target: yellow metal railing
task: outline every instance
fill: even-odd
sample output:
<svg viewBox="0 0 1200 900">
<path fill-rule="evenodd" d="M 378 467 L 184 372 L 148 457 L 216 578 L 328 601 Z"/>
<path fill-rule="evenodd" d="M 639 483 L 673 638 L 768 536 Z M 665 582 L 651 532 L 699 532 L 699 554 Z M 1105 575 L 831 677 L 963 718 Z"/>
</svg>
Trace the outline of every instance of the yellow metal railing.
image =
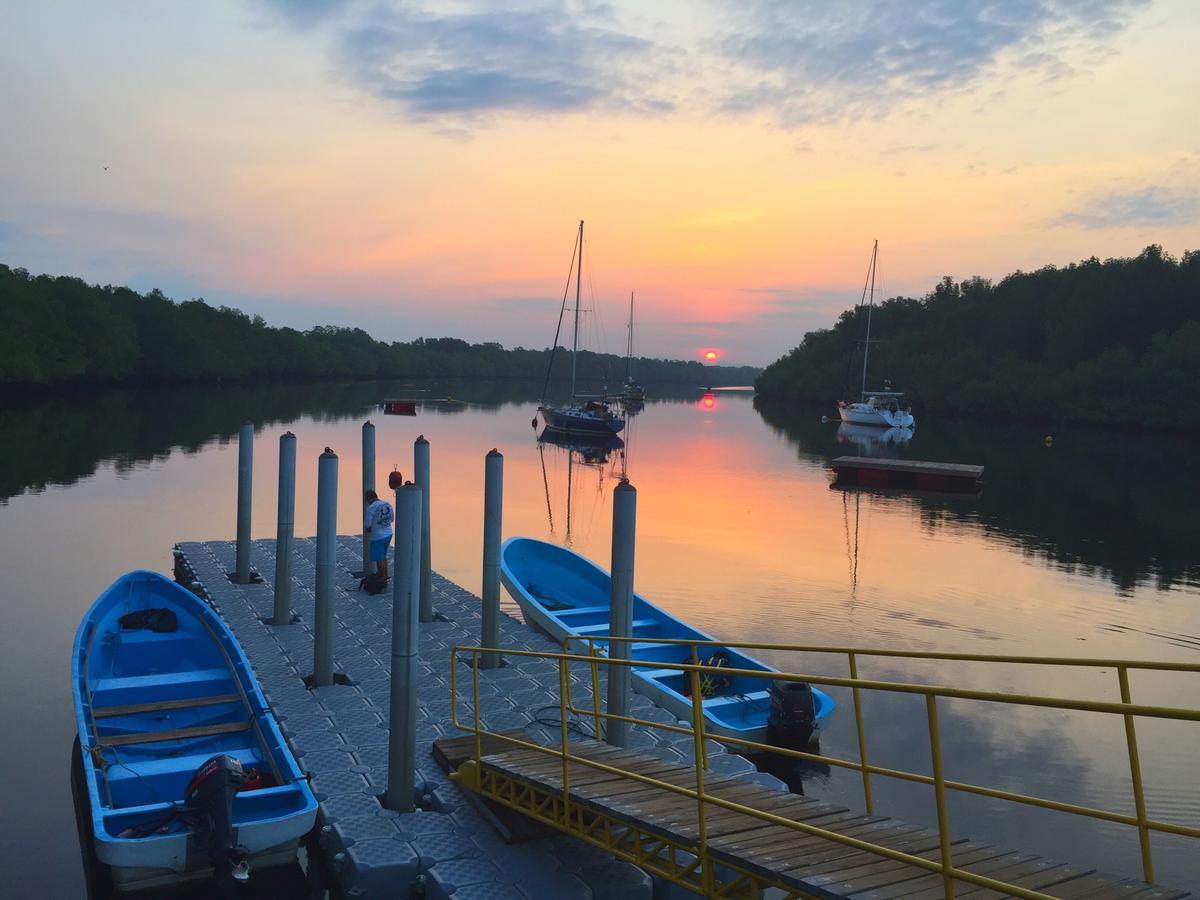
<svg viewBox="0 0 1200 900">
<path fill-rule="evenodd" d="M 1200 664 L 1147 661 L 898 651 L 862 648 L 660 639 L 568 636 L 562 653 L 504 650 L 463 646 L 452 648 L 451 687 L 454 725 L 475 735 L 475 778 L 479 777 L 483 736 L 558 757 L 562 760 L 562 798 L 553 815 L 536 815 L 568 830 L 574 821 L 570 798 L 570 763 L 600 770 L 696 799 L 699 836 L 692 866 L 678 869 L 672 856 L 669 868 L 658 873 L 709 896 L 730 896 L 726 889 L 717 894 L 706 834 L 705 807 L 722 808 L 941 874 L 947 898 L 953 897 L 955 880 L 1030 899 L 1052 896 L 958 868 L 954 864 L 946 795 L 953 790 L 1135 827 L 1139 834 L 1144 880 L 1152 882 L 1154 874 L 1149 834 L 1153 831 L 1200 839 L 1200 828 L 1153 819 L 1147 814 L 1134 717 L 1200 722 L 1199 709 L 1133 704 L 1129 684 L 1130 669 L 1200 674 Z M 941 697 L 1122 716 L 1134 798 L 1135 816 L 947 779 L 944 774 L 937 706 Z M 677 670 L 688 675 L 691 697 L 701 697 L 701 676 L 707 673 L 847 688 L 851 693 L 860 758 L 856 761 L 706 732 L 703 704 L 692 703 L 691 728 L 602 711 L 599 696 L 599 667 L 603 665 Z M 940 862 L 784 818 L 705 792 L 706 740 L 710 738 L 740 750 L 771 753 L 860 771 L 867 813 L 873 812 L 872 774 L 933 786 L 935 795 L 940 847 Z M 1072 699 L 859 678 L 858 661 L 864 657 L 1075 667 L 1099 667 L 1117 670 L 1120 702 Z M 481 728 L 479 697 L 479 653 L 499 652 L 506 656 L 554 660 L 558 663 L 561 746 L 552 748 Z M 694 740 L 696 788 L 686 788 L 570 753 L 568 714 L 592 717 L 597 740 L 604 734 L 603 722 L 618 721 L 690 735 Z M 932 776 L 875 765 L 868 761 L 860 691 L 921 695 L 925 700 L 932 764 Z M 706 647 L 845 655 L 850 676 L 815 675 L 700 665 L 700 649 Z M 596 644 L 619 641 L 684 645 L 690 649 L 690 663 L 678 663 L 612 658 L 602 655 Z M 471 654 L 473 724 L 463 724 L 458 717 L 458 654 Z M 569 665 L 576 663 L 591 668 L 592 708 L 577 708 L 572 695 Z M 741 871 L 744 882 L 769 886 L 770 880 Z M 587 643 L 587 655 L 573 654 L 566 649 L 574 642 Z M 633 861 L 645 864 L 646 860 L 627 854 Z M 738 870 L 725 860 L 723 868 Z"/>
</svg>

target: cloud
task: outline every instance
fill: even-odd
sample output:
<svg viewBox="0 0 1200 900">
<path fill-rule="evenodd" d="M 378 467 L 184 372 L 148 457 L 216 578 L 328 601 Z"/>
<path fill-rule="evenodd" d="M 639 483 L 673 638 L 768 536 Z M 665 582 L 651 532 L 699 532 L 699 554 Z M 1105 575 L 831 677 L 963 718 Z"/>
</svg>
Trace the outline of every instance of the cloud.
<svg viewBox="0 0 1200 900">
<path fill-rule="evenodd" d="M 432 0 L 255 0 L 260 10 L 292 29 L 318 33 L 328 40 L 338 76 L 415 120 L 474 122 L 502 115 L 549 115 L 596 109 L 657 116 L 683 105 L 718 114 L 766 114 L 784 128 L 886 115 L 904 102 L 972 89 L 1003 66 L 1050 81 L 1062 80 L 1103 57 L 1147 0 L 873 0 L 835 4 L 820 0 L 716 0 L 681 9 L 687 20 L 664 21 L 630 0 L 610 4 L 588 0 L 528 0 L 502 5 L 483 0 L 464 0 L 440 9 Z"/>
<path fill-rule="evenodd" d="M 884 115 L 898 104 L 934 93 L 952 93 L 969 88 L 996 69 L 1002 58 L 1011 58 L 1021 70 L 1055 80 L 1071 73 L 1068 58 L 1081 51 L 1095 57 L 1124 29 L 1133 13 L 1147 4 L 1148 0 L 972 0 L 890 0 L 837 4 L 814 0 L 745 0 L 738 4 L 715 48 L 729 65 L 732 84 L 722 104 L 730 112 L 771 111 L 784 126 Z"/>
<path fill-rule="evenodd" d="M 307 29 L 339 17 L 355 4 L 355 0 L 258 0 L 258 5 L 275 18 L 292 28 L 299 30 Z"/>
<path fill-rule="evenodd" d="M 261 6 L 294 28 L 323 25 L 331 43 L 333 62 L 339 77 L 398 109 L 407 119 L 472 122 L 500 113 L 551 114 L 610 107 L 642 114 L 659 114 L 673 109 L 672 100 L 656 92 L 657 74 L 670 66 L 671 52 L 619 25 L 611 8 L 604 4 L 544 2 L 517 9 L 481 2 L 459 4 L 446 12 L 426 3 L 359 5 L 350 0 L 308 0 L 295 4 L 281 0 L 259 0 Z M 449 133 L 461 139 L 460 130 Z"/>
<path fill-rule="evenodd" d="M 1123 192 L 1115 192 L 1093 198 L 1089 204 L 1081 210 L 1064 213 L 1055 221 L 1061 225 L 1077 225 L 1090 229 L 1148 226 L 1170 227 L 1197 223 L 1200 219 L 1200 193 L 1177 190 L 1160 186 L 1148 186 L 1139 190 Z"/>
</svg>

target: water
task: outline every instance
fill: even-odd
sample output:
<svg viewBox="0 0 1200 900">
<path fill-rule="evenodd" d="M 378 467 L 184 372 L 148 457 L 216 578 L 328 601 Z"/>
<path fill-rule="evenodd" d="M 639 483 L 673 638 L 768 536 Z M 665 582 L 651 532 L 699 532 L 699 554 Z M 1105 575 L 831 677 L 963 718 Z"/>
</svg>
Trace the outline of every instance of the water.
<svg viewBox="0 0 1200 900">
<path fill-rule="evenodd" d="M 478 592 L 480 578 L 483 458 L 494 445 L 506 454 L 505 532 L 560 541 L 608 565 L 612 489 L 624 468 L 638 489 L 637 588 L 647 597 L 724 639 L 958 651 L 1200 661 L 1200 546 L 1195 545 L 1193 442 L 1183 437 L 1058 430 L 1047 447 L 1044 428 L 922 421 L 909 444 L 880 443 L 820 422 L 821 410 L 757 410 L 749 394 L 692 392 L 648 404 L 626 429 L 624 450 L 574 452 L 534 440 L 535 386 L 355 384 L 95 393 L 0 408 L 0 593 L 9 622 L 0 639 L 0 710 L 5 715 L 0 859 L 13 895 L 80 896 L 82 888 L 67 772 L 74 729 L 68 679 L 69 647 L 84 608 L 117 576 L 139 566 L 169 572 L 174 541 L 232 537 L 235 525 L 236 433 L 241 420 L 255 420 L 254 536 L 273 537 L 278 436 L 289 428 L 298 436 L 297 535 L 315 532 L 315 459 L 328 444 L 341 458 L 340 531 L 359 528 L 360 424 L 369 415 L 377 425 L 380 485 L 395 464 L 410 477 L 413 439 L 421 432 L 432 441 L 434 565 L 440 572 Z M 949 701 L 939 709 L 949 778 L 1125 812 L 1134 810 L 1121 721 L 1100 716 Z M 1140 872 L 1136 831 L 978 798 L 952 795 L 951 822 L 960 833 L 1130 875 Z M 827 460 L 843 454 L 869 453 L 984 464 L 987 486 L 979 499 L 849 493 L 830 488 Z M 1117 700 L 1115 672 L 862 660 L 864 676 Z M 1195 825 L 1200 819 L 1197 726 L 1141 720 L 1138 729 L 1150 816 Z M 930 771 L 925 709 L 919 698 L 869 694 L 863 705 L 872 762 L 921 773 Z M 876 806 L 889 815 L 931 825 L 936 822 L 931 789 L 875 777 Z M 1158 880 L 1182 887 L 1200 884 L 1200 854 L 1184 838 L 1153 837 Z M 1200 707 L 1200 675 L 1135 674 L 1134 701 Z M 854 771 L 812 768 L 798 772 L 807 793 L 862 806 L 861 779 Z M 848 695 L 834 691 L 841 705 L 822 740 L 823 753 L 854 760 L 858 745 Z M 427 405 L 416 418 L 383 416 L 376 406 L 385 397 L 452 395 L 464 402 Z M 846 674 L 844 658 L 809 655 L 770 661 L 809 673 Z"/>
</svg>

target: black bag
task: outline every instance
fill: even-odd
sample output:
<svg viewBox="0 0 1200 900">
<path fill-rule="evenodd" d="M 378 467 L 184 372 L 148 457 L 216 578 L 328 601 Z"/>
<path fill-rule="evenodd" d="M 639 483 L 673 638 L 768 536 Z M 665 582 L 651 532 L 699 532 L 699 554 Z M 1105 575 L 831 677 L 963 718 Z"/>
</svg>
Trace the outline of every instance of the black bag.
<svg viewBox="0 0 1200 900">
<path fill-rule="evenodd" d="M 152 608 L 133 611 L 121 616 L 118 621 L 124 630 L 137 630 L 148 629 L 157 633 L 169 633 L 177 630 L 177 618 L 174 612 L 168 608 Z"/>
<path fill-rule="evenodd" d="M 370 573 L 360 580 L 358 588 L 372 595 L 377 595 L 383 592 L 387 586 L 388 580 L 386 577 L 377 573 Z"/>
</svg>

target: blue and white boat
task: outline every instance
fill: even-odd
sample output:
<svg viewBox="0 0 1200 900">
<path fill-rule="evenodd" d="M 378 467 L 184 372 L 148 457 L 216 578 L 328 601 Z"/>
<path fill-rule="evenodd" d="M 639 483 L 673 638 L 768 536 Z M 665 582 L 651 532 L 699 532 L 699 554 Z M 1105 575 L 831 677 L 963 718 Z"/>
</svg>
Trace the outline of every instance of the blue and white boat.
<svg viewBox="0 0 1200 900">
<path fill-rule="evenodd" d="M 257 774 L 232 799 L 232 835 L 240 861 L 254 870 L 294 860 L 300 839 L 312 829 L 318 806 L 264 699 L 245 654 L 221 618 L 194 594 L 158 573 L 137 570 L 119 579 L 96 600 L 81 622 L 73 648 L 72 685 L 96 855 L 110 870 L 117 889 L 130 892 L 210 876 L 211 863 L 183 813 L 185 791 L 198 768 L 215 755 L 226 754 Z"/>
<path fill-rule="evenodd" d="M 555 544 L 526 537 L 512 537 L 502 545 L 501 578 L 506 589 L 520 607 L 526 619 L 560 642 L 569 635 L 596 638 L 597 649 L 604 650 L 609 629 L 611 575 L 587 558 Z M 645 664 L 633 668 L 632 687 L 686 722 L 691 720 L 692 702 L 687 690 L 687 672 L 661 667 L 666 663 L 692 663 L 692 650 L 687 644 L 663 644 L 655 639 L 714 640 L 708 634 L 680 620 L 635 593 L 633 616 L 632 658 Z M 746 676 L 719 678 L 712 693 L 703 697 L 705 728 L 717 735 L 765 743 L 771 704 L 771 679 Z M 721 664 L 732 669 L 776 671 L 769 666 L 735 648 L 708 645 L 698 648 L 700 663 L 706 663 L 721 653 Z M 813 735 L 817 735 L 836 705 L 830 696 L 814 687 L 812 691 L 815 718 Z M 577 641 L 568 649 L 586 655 L 587 645 Z"/>
</svg>

